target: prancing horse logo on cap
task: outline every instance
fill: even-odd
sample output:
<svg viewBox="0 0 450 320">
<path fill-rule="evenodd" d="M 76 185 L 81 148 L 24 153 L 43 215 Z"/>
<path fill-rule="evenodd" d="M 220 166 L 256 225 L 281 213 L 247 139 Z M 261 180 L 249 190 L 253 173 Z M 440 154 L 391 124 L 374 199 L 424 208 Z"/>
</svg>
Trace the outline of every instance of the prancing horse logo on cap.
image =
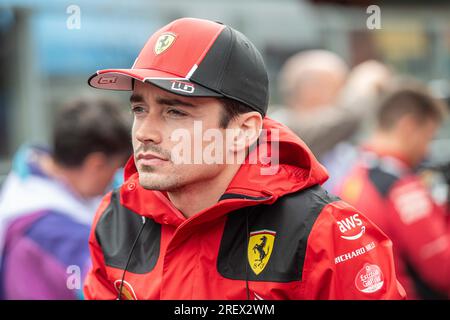
<svg viewBox="0 0 450 320">
<path fill-rule="evenodd" d="M 160 35 L 157 40 L 154 48 L 154 52 L 158 55 L 165 51 L 174 43 L 175 39 L 176 38 L 174 34 L 170 33 L 165 33 L 161 35 Z"/>
</svg>

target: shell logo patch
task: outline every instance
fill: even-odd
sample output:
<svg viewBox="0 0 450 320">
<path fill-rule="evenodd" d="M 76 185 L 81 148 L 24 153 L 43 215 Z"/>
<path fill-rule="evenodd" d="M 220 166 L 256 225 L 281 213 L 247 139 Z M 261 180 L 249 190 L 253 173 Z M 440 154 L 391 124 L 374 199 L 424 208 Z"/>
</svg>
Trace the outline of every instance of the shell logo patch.
<svg viewBox="0 0 450 320">
<path fill-rule="evenodd" d="M 121 300 L 137 300 L 133 287 L 126 281 L 123 281 L 123 283 L 121 295 Z M 121 286 L 122 280 L 116 280 L 114 283 L 114 287 L 116 288 L 118 294 L 120 292 L 120 288 Z"/>
<path fill-rule="evenodd" d="M 271 254 L 273 250 L 276 232 L 268 230 L 261 230 L 259 231 L 251 232 L 250 234 L 248 246 L 248 262 L 251 268 L 256 275 L 258 275 L 264 270 L 268 263 L 270 259 Z"/>
<path fill-rule="evenodd" d="M 382 271 L 378 265 L 366 263 L 363 267 L 358 273 L 355 279 L 355 285 L 358 290 L 364 293 L 373 293 L 379 290 L 383 287 L 384 281 L 384 277 Z"/>
</svg>

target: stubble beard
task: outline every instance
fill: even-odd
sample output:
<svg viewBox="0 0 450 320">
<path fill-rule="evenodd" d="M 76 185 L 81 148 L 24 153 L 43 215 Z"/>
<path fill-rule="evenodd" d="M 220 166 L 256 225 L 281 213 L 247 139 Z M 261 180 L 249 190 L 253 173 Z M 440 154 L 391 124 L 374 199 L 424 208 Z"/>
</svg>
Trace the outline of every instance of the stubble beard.
<svg viewBox="0 0 450 320">
<path fill-rule="evenodd" d="M 151 166 L 141 165 L 138 170 L 139 174 L 139 182 L 141 186 L 145 189 L 149 190 L 166 191 L 170 192 L 171 191 L 179 189 L 181 187 L 181 183 L 176 178 L 175 174 L 171 175 L 169 174 L 166 176 L 159 176 L 156 174 L 157 170 Z"/>
</svg>

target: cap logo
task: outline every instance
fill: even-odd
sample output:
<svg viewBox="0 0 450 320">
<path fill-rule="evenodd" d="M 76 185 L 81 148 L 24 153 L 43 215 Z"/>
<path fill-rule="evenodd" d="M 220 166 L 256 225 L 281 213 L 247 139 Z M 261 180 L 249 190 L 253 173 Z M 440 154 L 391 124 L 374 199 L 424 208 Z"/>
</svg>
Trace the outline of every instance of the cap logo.
<svg viewBox="0 0 450 320">
<path fill-rule="evenodd" d="M 117 82 L 117 77 L 115 76 L 102 76 L 97 80 L 98 84 L 113 84 Z"/>
<path fill-rule="evenodd" d="M 195 87 L 193 84 L 185 82 L 179 81 L 172 81 L 171 88 L 171 89 L 175 91 L 179 91 L 184 93 L 191 94 L 195 91 Z"/>
<path fill-rule="evenodd" d="M 162 53 L 168 49 L 174 42 L 176 38 L 174 34 L 170 33 L 165 33 L 161 35 L 160 35 L 157 40 L 154 48 L 154 52 L 158 55 Z"/>
</svg>

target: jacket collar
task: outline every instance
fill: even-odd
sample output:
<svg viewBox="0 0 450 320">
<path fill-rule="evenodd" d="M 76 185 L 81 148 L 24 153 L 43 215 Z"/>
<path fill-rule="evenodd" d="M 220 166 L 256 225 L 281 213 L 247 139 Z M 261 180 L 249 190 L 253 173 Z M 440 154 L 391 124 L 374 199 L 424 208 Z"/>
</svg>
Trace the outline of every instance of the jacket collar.
<svg viewBox="0 0 450 320">
<path fill-rule="evenodd" d="M 263 127 L 267 132 L 258 147 L 251 151 L 249 155 L 232 180 L 220 200 L 213 206 L 204 210 L 193 217 L 199 222 L 213 220 L 226 213 L 243 207 L 264 203 L 270 204 L 274 202 L 280 197 L 306 188 L 313 185 L 324 183 L 328 177 L 326 170 L 317 160 L 304 142 L 285 126 L 267 117 L 265 117 Z M 139 186 L 138 175 L 134 162 L 134 158 L 130 157 L 125 168 L 125 182 L 121 189 L 120 197 L 122 205 L 139 214 L 151 218 L 159 223 L 178 226 L 187 220 L 171 203 L 164 192 L 147 190 Z M 268 159 L 276 158 L 277 154 L 271 154 L 271 146 L 275 143 L 279 144 L 278 164 L 272 161 L 264 164 L 259 159 L 256 163 L 250 159 L 257 159 L 262 150 L 267 150 Z M 261 174 L 268 170 L 274 170 L 275 174 Z"/>
</svg>

